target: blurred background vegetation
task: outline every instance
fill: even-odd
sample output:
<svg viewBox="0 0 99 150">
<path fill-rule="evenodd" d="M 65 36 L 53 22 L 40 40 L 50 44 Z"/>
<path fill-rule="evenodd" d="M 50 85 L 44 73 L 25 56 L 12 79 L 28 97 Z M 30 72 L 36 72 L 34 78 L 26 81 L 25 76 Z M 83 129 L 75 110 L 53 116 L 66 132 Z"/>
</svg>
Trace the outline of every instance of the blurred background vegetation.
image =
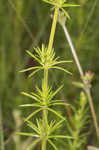
<svg viewBox="0 0 99 150">
<path fill-rule="evenodd" d="M 49 5 L 45 4 L 40 0 L 5 0 L 0 0 L 0 103 L 2 118 L 2 123 L 4 131 L 4 136 L 5 146 L 6 150 L 14 150 L 25 149 L 26 144 L 32 140 L 30 139 L 26 139 L 14 136 L 15 132 L 17 128 L 21 130 L 23 117 L 27 115 L 31 111 L 27 109 L 20 111 L 19 105 L 29 101 L 19 93 L 22 91 L 29 91 L 33 90 L 36 84 L 40 85 L 41 81 L 42 73 L 34 76 L 34 78 L 27 78 L 28 73 L 19 73 L 20 70 L 27 67 L 36 65 L 36 62 L 32 60 L 25 52 L 27 49 L 33 52 L 33 46 L 39 46 L 43 43 L 47 44 L 49 37 L 51 25 L 51 19 L 50 17 L 51 13 Z M 98 51 L 99 45 L 99 9 L 98 0 L 76 0 L 72 2 L 82 5 L 80 8 L 70 8 L 68 11 L 71 17 L 71 21 L 67 21 L 67 26 L 74 44 L 76 48 L 81 64 L 85 71 L 91 70 L 90 71 L 94 72 L 94 77 L 92 91 L 93 99 L 98 121 L 99 123 L 99 98 L 99 55 Z M 68 99 L 69 103 L 73 103 L 73 101 L 79 97 L 79 92 L 80 90 L 72 86 L 72 81 L 79 81 L 80 79 L 75 63 L 66 65 L 67 69 L 73 73 L 72 77 L 62 72 L 56 71 L 51 71 L 49 75 L 49 83 L 55 88 L 64 83 L 64 88 L 60 93 L 59 97 L 63 99 Z M 57 56 L 70 60 L 73 59 L 69 49 L 68 43 L 66 42 L 64 34 L 59 24 L 57 24 L 57 29 L 55 37 L 54 45 Z M 93 144 L 99 147 L 99 144 L 96 138 L 95 130 L 92 124 L 91 131 L 91 138 L 88 139 L 88 144 Z"/>
</svg>

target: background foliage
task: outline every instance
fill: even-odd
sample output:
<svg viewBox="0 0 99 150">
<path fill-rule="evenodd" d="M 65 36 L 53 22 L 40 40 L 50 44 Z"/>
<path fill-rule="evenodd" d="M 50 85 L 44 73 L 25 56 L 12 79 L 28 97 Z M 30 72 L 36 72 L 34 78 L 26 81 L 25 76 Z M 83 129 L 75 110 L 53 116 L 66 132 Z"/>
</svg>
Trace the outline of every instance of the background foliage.
<svg viewBox="0 0 99 150">
<path fill-rule="evenodd" d="M 41 46 L 41 43 L 48 43 L 49 36 L 51 24 L 51 19 L 50 17 L 51 13 L 49 10 L 49 5 L 45 4 L 40 0 L 29 0 L 27 3 L 27 0 L 8 0 L 5 2 L 4 0 L 0 0 L 0 62 L 0 104 L 2 109 L 2 113 L 4 133 L 5 146 L 7 150 L 17 150 L 21 149 L 20 147 L 24 148 L 25 144 L 31 141 L 31 139 L 25 139 L 19 136 L 13 138 L 14 131 L 21 126 L 23 116 L 30 112 L 29 110 L 21 111 L 18 106 L 24 102 L 29 100 L 21 95 L 20 92 L 23 90 L 29 91 L 33 89 L 37 82 L 39 86 L 39 82 L 41 74 L 36 75 L 33 79 L 27 79 L 27 73 L 21 74 L 18 71 L 22 69 L 31 66 L 36 65 L 36 62 L 31 60 L 25 52 L 28 48 L 32 52 L 34 46 Z M 67 9 L 72 19 L 69 21 L 67 21 L 67 26 L 77 50 L 81 63 L 85 71 L 91 70 L 94 74 L 93 86 L 92 91 L 97 118 L 99 123 L 99 111 L 98 107 L 99 103 L 98 100 L 99 78 L 98 74 L 99 72 L 99 57 L 98 53 L 99 37 L 98 23 L 99 15 L 99 9 L 98 0 L 75 0 L 74 3 L 80 3 L 81 7 L 79 8 L 73 8 Z M 59 97 L 63 99 L 67 99 L 72 104 L 79 96 L 79 90 L 71 85 L 72 81 L 79 80 L 79 74 L 76 67 L 75 63 L 70 64 L 67 64 L 67 69 L 73 73 L 72 77 L 62 72 L 56 71 L 53 75 L 53 70 L 50 74 L 50 83 L 56 88 L 60 84 L 64 83 L 64 88 L 60 93 Z M 54 45 L 57 55 L 63 58 L 68 59 L 73 59 L 69 49 L 68 43 L 66 43 L 64 34 L 59 24 L 58 24 L 55 38 Z M 91 127 L 91 139 L 89 136 L 88 143 L 93 145 L 99 146 L 94 130 L 93 125 Z M 26 143 L 23 142 L 26 140 Z M 18 109 L 18 111 L 15 110 Z"/>
</svg>

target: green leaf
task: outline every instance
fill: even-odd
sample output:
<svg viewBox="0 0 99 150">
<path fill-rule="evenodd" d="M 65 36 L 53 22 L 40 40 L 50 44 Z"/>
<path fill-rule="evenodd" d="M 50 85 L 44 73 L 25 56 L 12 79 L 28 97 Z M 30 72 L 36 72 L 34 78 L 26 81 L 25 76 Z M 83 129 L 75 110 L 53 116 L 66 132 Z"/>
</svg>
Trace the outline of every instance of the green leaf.
<svg viewBox="0 0 99 150">
<path fill-rule="evenodd" d="M 33 92 L 31 92 L 32 95 L 36 97 L 38 98 L 36 99 L 39 99 L 40 102 L 42 99 L 42 97 L 37 94 Z"/>
<path fill-rule="evenodd" d="M 24 72 L 37 69 L 38 69 L 42 68 L 38 66 L 36 67 L 32 67 L 25 69 L 24 69 L 18 72 Z"/>
<path fill-rule="evenodd" d="M 16 134 L 24 136 L 34 137 L 38 137 L 40 136 L 34 133 L 32 133 L 20 132 L 16 132 Z"/>
<path fill-rule="evenodd" d="M 69 20 L 70 18 L 70 17 L 68 13 L 67 14 L 67 10 L 66 12 L 62 7 L 61 9 Z"/>
<path fill-rule="evenodd" d="M 52 5 L 55 5 L 55 3 L 53 2 L 48 1 L 50 0 L 42 0 L 45 2 Z"/>
<path fill-rule="evenodd" d="M 53 99 L 51 103 L 58 102 L 65 102 L 62 100 L 55 100 Z"/>
<path fill-rule="evenodd" d="M 41 55 L 41 51 L 39 47 L 35 48 L 34 47 L 35 52 L 40 56 Z"/>
<path fill-rule="evenodd" d="M 40 133 L 37 126 L 30 121 L 28 119 L 27 124 L 30 128 L 31 128 L 36 132 L 39 134 L 40 134 Z"/>
<path fill-rule="evenodd" d="M 31 98 L 36 101 L 39 102 L 41 101 L 39 100 L 34 96 L 25 92 L 21 92 L 21 94 Z"/>
<path fill-rule="evenodd" d="M 40 107 L 42 106 L 35 103 L 33 104 L 25 104 L 19 106 L 21 107 Z"/>
<path fill-rule="evenodd" d="M 27 121 L 35 115 L 43 109 L 41 108 L 39 109 L 38 109 L 29 115 L 25 120 L 26 121 Z"/>
<path fill-rule="evenodd" d="M 73 61 L 68 61 L 70 60 L 66 61 L 57 61 L 54 63 L 52 64 L 55 65 L 65 63 L 71 63 Z"/>
<path fill-rule="evenodd" d="M 41 139 L 36 139 L 36 140 L 32 142 L 33 143 L 29 145 L 26 150 L 32 150 L 33 149 L 36 144 L 37 146 L 37 143 L 39 143 Z"/>
<path fill-rule="evenodd" d="M 82 88 L 84 88 L 84 84 L 80 82 L 73 82 L 71 83 L 77 87 Z"/>
<path fill-rule="evenodd" d="M 53 103 L 50 105 L 54 106 L 59 105 L 69 106 L 71 104 L 61 103 Z"/>
<path fill-rule="evenodd" d="M 56 150 L 58 150 L 55 144 L 49 139 L 48 140 L 48 141 L 52 147 Z"/>
<path fill-rule="evenodd" d="M 51 93 L 51 98 L 53 98 L 63 87 L 63 85 L 61 85 L 52 95 Z"/>
<path fill-rule="evenodd" d="M 41 98 L 43 97 L 43 94 L 41 90 L 37 87 L 36 88 L 36 89 Z"/>
<path fill-rule="evenodd" d="M 74 137 L 62 135 L 52 135 L 48 137 L 51 138 L 55 138 L 68 139 L 74 139 Z"/>
<path fill-rule="evenodd" d="M 54 110 L 50 108 L 47 108 L 48 110 L 56 115 L 60 118 L 64 120 L 65 120 L 65 118 L 57 112 Z"/>
<path fill-rule="evenodd" d="M 61 67 L 57 66 L 54 66 L 50 68 L 54 68 L 65 72 L 71 75 L 72 75 L 72 73 L 65 69 Z"/>
<path fill-rule="evenodd" d="M 29 51 L 27 50 L 26 52 L 33 58 L 38 62 L 41 63 L 40 59 L 39 59 L 33 54 Z"/>
<path fill-rule="evenodd" d="M 33 76 L 33 75 L 44 68 L 40 67 L 41 68 L 37 69 L 30 74 L 29 77 L 29 78 Z"/>
<path fill-rule="evenodd" d="M 61 127 L 61 125 L 64 120 L 62 120 L 60 121 L 53 126 L 50 131 L 50 134 L 56 130 L 56 129 Z"/>
<path fill-rule="evenodd" d="M 72 4 L 68 3 L 70 4 L 63 4 L 62 8 L 63 7 L 77 7 L 81 6 L 76 4 Z"/>
</svg>

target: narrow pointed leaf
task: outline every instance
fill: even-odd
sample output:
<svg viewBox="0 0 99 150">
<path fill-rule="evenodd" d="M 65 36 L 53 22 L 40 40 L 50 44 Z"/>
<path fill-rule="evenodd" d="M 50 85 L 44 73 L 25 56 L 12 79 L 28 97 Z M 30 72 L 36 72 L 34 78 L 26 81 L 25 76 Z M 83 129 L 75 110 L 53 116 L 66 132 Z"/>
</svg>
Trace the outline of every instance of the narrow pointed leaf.
<svg viewBox="0 0 99 150">
<path fill-rule="evenodd" d="M 67 14 L 67 10 L 66 12 L 62 7 L 61 9 L 69 20 L 70 18 L 70 17 L 68 13 Z"/>
<path fill-rule="evenodd" d="M 29 78 L 33 76 L 33 75 L 44 68 L 41 67 L 32 72 L 29 76 Z"/>
<path fill-rule="evenodd" d="M 57 106 L 55 105 L 60 105 L 69 106 L 71 104 L 61 103 L 53 103 L 50 105 Z"/>
<path fill-rule="evenodd" d="M 54 100 L 53 98 L 52 103 L 57 102 L 63 102 L 64 104 L 64 101 L 62 100 Z"/>
<path fill-rule="evenodd" d="M 39 109 L 38 109 L 29 115 L 25 120 L 26 121 L 27 121 L 35 115 L 43 109 L 41 108 Z"/>
<path fill-rule="evenodd" d="M 61 85 L 52 95 L 51 93 L 51 98 L 53 98 L 63 87 L 63 85 Z"/>
<path fill-rule="evenodd" d="M 16 134 L 24 136 L 34 137 L 38 137 L 40 136 L 36 134 L 34 133 L 35 134 L 31 133 L 19 132 L 16 133 Z"/>
<path fill-rule="evenodd" d="M 34 47 L 35 52 L 40 56 L 41 55 L 41 51 L 39 47 L 35 48 Z"/>
<path fill-rule="evenodd" d="M 21 92 L 21 94 L 31 98 L 36 101 L 39 102 L 41 101 L 39 100 L 34 96 L 25 92 Z"/>
<path fill-rule="evenodd" d="M 55 65 L 65 63 L 71 63 L 73 61 L 57 61 L 54 63 L 52 64 Z"/>
<path fill-rule="evenodd" d="M 52 135 L 48 137 L 51 138 L 55 138 L 68 139 L 74 139 L 74 137 L 62 135 Z"/>
<path fill-rule="evenodd" d="M 61 7 L 79 7 L 81 5 L 73 4 L 65 4 Z"/>
<path fill-rule="evenodd" d="M 55 144 L 49 139 L 48 140 L 48 141 L 52 147 L 56 150 L 58 150 Z"/>
<path fill-rule="evenodd" d="M 26 150 L 32 150 L 37 144 L 38 143 L 40 142 L 40 139 L 36 139 L 36 140 L 32 142 L 33 143 L 29 145 Z"/>
<path fill-rule="evenodd" d="M 64 120 L 65 120 L 65 118 L 57 112 L 54 110 L 50 108 L 47 108 L 49 111 L 53 113 L 60 118 Z"/>
<path fill-rule="evenodd" d="M 41 105 L 35 104 L 22 104 L 24 105 L 20 105 L 20 107 L 41 107 Z"/>
<path fill-rule="evenodd" d="M 32 67 L 25 69 L 24 69 L 18 72 L 25 72 L 37 69 L 42 68 L 38 66 L 36 67 Z"/>
<path fill-rule="evenodd" d="M 26 52 L 33 58 L 38 62 L 40 63 L 40 60 L 33 54 L 29 51 L 27 50 Z"/>
<path fill-rule="evenodd" d="M 84 88 L 84 84 L 80 82 L 72 82 L 73 85 L 80 88 Z"/>
<path fill-rule="evenodd" d="M 71 75 L 73 74 L 67 70 L 63 68 L 58 66 L 55 66 L 50 68 L 54 68 L 60 70 L 61 70 Z"/>
<path fill-rule="evenodd" d="M 45 2 L 52 5 L 54 5 L 56 4 L 47 0 L 42 0 Z"/>
<path fill-rule="evenodd" d="M 36 132 L 39 134 L 40 134 L 40 133 L 37 126 L 30 121 L 28 119 L 27 124 L 30 128 L 31 128 Z"/>
<path fill-rule="evenodd" d="M 64 120 L 62 120 L 60 121 L 53 126 L 50 132 L 50 133 L 54 132 L 57 128 L 60 128 L 62 123 Z"/>
<path fill-rule="evenodd" d="M 33 92 L 31 92 L 31 94 L 39 99 L 40 102 L 42 99 L 39 95 Z"/>
</svg>

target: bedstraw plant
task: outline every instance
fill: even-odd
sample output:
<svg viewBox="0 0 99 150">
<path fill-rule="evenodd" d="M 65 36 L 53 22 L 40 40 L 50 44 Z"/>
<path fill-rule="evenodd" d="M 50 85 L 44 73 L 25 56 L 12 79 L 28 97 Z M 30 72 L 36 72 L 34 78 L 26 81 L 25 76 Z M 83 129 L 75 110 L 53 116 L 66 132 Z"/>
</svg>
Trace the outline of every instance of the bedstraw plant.
<svg viewBox="0 0 99 150">
<path fill-rule="evenodd" d="M 87 117 L 86 113 L 87 113 L 85 108 L 87 103 L 87 99 L 84 93 L 81 93 L 80 99 L 77 111 L 75 108 L 61 100 L 57 99 L 55 99 L 56 94 L 63 88 L 63 84 L 55 91 L 51 90 L 53 89 L 49 84 L 48 78 L 49 72 L 51 69 L 55 69 L 63 71 L 68 74 L 72 75 L 72 73 L 66 69 L 61 66 L 64 63 L 69 63 L 73 61 L 67 60 L 60 60 L 60 58 L 56 56 L 55 51 L 53 47 L 54 38 L 57 22 L 59 20 L 59 16 L 62 12 L 66 17 L 66 18 L 70 19 L 70 17 L 68 13 L 65 9 L 67 7 L 73 7 L 78 6 L 80 5 L 72 4 L 68 4 L 66 0 L 42 0 L 46 3 L 50 4 L 52 7 L 51 11 L 54 11 L 54 15 L 53 15 L 51 31 L 48 46 L 45 46 L 43 43 L 40 49 L 39 47 L 34 48 L 34 54 L 29 51 L 27 51 L 28 55 L 30 56 L 37 61 L 38 65 L 33 67 L 27 68 L 19 72 L 23 72 L 32 71 L 29 75 L 29 78 L 33 76 L 37 73 L 42 70 L 43 72 L 43 77 L 41 80 L 41 87 L 36 86 L 36 92 L 26 93 L 28 92 L 22 92 L 22 94 L 33 100 L 33 103 L 20 105 L 22 106 L 19 107 L 31 107 L 36 109 L 24 119 L 24 120 L 28 127 L 29 127 L 34 131 L 32 132 L 18 132 L 20 135 L 33 137 L 33 141 L 27 148 L 27 150 L 30 150 L 34 148 L 39 142 L 41 146 L 41 150 L 46 150 L 48 149 L 47 144 L 48 142 L 52 147 L 53 149 L 58 150 L 57 146 L 55 145 L 58 145 L 54 143 L 54 140 L 60 139 L 66 139 L 66 147 L 67 147 L 71 150 L 73 149 L 76 150 L 81 146 L 84 141 L 83 137 L 87 136 L 86 135 L 86 134 L 81 133 L 83 128 L 86 124 L 88 118 Z M 66 117 L 62 115 L 51 106 L 58 106 L 60 105 L 65 106 L 72 109 L 73 113 L 72 118 L 68 121 Z M 63 125 L 67 126 L 66 130 L 67 130 L 71 133 L 65 134 L 55 134 L 58 132 L 54 132 L 59 129 Z M 49 113 L 51 113 L 58 117 L 56 120 L 49 120 Z M 38 113 L 39 113 L 39 118 L 35 117 Z M 84 119 L 82 117 L 86 116 Z M 34 118 L 35 120 L 33 123 Z"/>
</svg>

